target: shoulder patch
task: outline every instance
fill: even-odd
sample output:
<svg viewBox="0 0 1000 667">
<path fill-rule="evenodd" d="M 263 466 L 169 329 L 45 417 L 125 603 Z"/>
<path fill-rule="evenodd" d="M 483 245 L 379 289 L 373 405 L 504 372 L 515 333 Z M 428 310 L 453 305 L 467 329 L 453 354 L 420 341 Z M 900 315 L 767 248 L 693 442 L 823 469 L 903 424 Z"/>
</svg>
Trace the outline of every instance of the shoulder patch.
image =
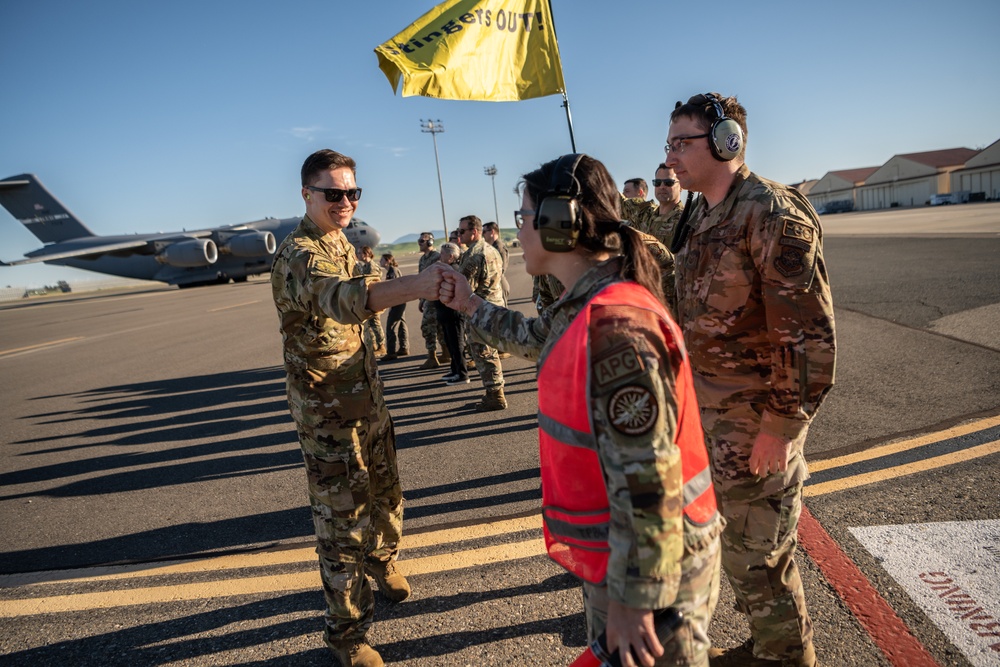
<svg viewBox="0 0 1000 667">
<path fill-rule="evenodd" d="M 774 261 L 774 267 L 780 274 L 788 278 L 800 275 L 805 271 L 804 257 L 804 253 L 802 249 L 791 247 L 783 247 L 781 254 Z"/>
<path fill-rule="evenodd" d="M 808 226 L 794 221 L 786 220 L 783 227 L 782 236 L 786 238 L 795 239 L 810 244 L 814 241 L 814 230 Z"/>
<path fill-rule="evenodd" d="M 609 398 L 607 408 L 609 419 L 613 428 L 623 434 L 631 436 L 641 436 L 651 431 L 657 422 L 658 414 L 658 404 L 650 389 L 640 385 L 628 385 L 618 390 Z"/>
<path fill-rule="evenodd" d="M 626 345 L 609 351 L 594 361 L 594 371 L 593 378 L 599 388 L 605 387 L 622 380 L 645 372 L 645 367 L 635 345 Z"/>
</svg>

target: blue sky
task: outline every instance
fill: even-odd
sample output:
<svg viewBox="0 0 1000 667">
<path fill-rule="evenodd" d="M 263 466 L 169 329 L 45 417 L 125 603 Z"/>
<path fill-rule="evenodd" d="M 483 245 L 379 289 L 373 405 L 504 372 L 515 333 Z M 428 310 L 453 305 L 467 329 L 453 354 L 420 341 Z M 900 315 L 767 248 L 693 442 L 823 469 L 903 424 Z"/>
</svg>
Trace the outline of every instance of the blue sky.
<svg viewBox="0 0 1000 667">
<path fill-rule="evenodd" d="M 435 4 L 428 0 L 382 0 L 378 2 L 182 0 L 172 2 L 9 0 L 0 5 L 0 63 L 4 72 L 0 111 L 0 178 L 31 171 L 97 234 L 167 231 L 302 214 L 297 173 L 306 154 L 325 146 L 355 156 L 364 193 L 358 215 L 381 230 L 385 240 L 424 230 L 442 231 L 441 208 L 431 135 L 420 132 L 420 119 L 441 119 L 446 131 L 437 136 L 449 230 L 464 213 L 494 219 L 493 190 L 483 167 L 497 165 L 496 188 L 501 226 L 512 226 L 511 211 L 520 205 L 512 190 L 520 174 L 570 150 L 566 120 L 558 95 L 517 103 L 456 102 L 394 95 L 372 51 Z M 749 112 L 748 165 L 763 176 L 787 183 L 818 177 L 831 170 L 880 165 L 895 154 L 959 147 L 982 148 L 1000 138 L 1000 47 L 994 31 L 1000 23 L 1000 3 L 990 0 L 805 3 L 701 2 L 552 0 L 578 149 L 604 161 L 619 182 L 636 175 L 650 179 L 662 155 L 668 115 L 675 101 L 709 89 L 739 96 Z M 97 276 L 66 268 L 35 265 L 0 269 L 0 284 L 35 285 Z M 7 212 L 0 210 L 0 257 L 9 261 L 42 245 Z"/>
</svg>

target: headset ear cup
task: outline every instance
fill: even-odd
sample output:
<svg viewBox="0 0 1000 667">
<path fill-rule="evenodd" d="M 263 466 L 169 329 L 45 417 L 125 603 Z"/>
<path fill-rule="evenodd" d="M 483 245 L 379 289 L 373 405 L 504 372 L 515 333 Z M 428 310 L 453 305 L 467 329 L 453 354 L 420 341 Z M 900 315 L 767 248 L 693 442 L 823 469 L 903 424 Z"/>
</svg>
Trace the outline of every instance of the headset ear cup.
<svg viewBox="0 0 1000 667">
<path fill-rule="evenodd" d="M 566 196 L 550 196 L 543 200 L 536 215 L 536 222 L 542 246 L 546 251 L 559 253 L 572 251 L 576 245 L 582 225 L 580 217 L 579 204 L 575 198 Z"/>
<path fill-rule="evenodd" d="M 713 156 L 720 161 L 731 161 L 739 155 L 743 146 L 743 134 L 739 124 L 734 120 L 726 117 L 716 121 L 713 125 L 710 134 L 710 146 Z"/>
</svg>

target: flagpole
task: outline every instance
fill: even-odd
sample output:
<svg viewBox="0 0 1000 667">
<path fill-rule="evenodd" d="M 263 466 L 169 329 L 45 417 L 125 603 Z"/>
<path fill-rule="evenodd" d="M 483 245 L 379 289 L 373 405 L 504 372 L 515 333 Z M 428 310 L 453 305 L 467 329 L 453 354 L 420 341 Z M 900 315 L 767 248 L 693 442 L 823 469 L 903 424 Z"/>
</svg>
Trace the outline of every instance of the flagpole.
<svg viewBox="0 0 1000 667">
<path fill-rule="evenodd" d="M 565 109 L 572 150 L 573 154 L 577 152 L 571 113 L 568 97 L 566 90 L 565 77 L 564 72 L 560 71 L 563 75 L 563 89 L 562 94 L 563 102 L 561 106 Z M 553 27 L 553 36 L 558 44 L 558 40 L 556 30 L 554 13 L 551 0 L 547 0 L 550 10 L 550 16 L 552 16 Z M 561 62 L 560 58 L 560 70 L 562 70 Z"/>
</svg>

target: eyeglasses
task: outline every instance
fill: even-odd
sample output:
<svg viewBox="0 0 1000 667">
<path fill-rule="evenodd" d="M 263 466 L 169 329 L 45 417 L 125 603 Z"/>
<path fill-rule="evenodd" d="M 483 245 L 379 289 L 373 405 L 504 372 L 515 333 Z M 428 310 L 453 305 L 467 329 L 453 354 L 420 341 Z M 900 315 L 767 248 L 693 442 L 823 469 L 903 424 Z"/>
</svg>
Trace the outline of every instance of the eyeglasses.
<svg viewBox="0 0 1000 667">
<path fill-rule="evenodd" d="M 665 154 L 669 155 L 672 152 L 678 155 L 680 155 L 684 153 L 687 146 L 687 142 L 694 139 L 706 138 L 710 135 L 707 133 L 704 134 L 676 137 L 669 141 L 664 147 Z"/>
<path fill-rule="evenodd" d="M 537 211 L 530 209 L 520 209 L 514 211 L 514 216 L 515 224 L 518 229 L 521 229 L 524 223 L 524 216 L 535 216 Z"/>
<path fill-rule="evenodd" d="M 324 189 L 306 185 L 306 189 L 311 191 L 323 193 L 327 202 L 335 203 L 341 201 L 346 194 L 349 201 L 355 202 L 360 200 L 362 193 L 362 188 L 341 189 L 331 188 Z"/>
<path fill-rule="evenodd" d="M 675 179 L 671 178 L 663 179 L 657 179 L 655 178 L 651 180 L 655 188 L 656 187 L 663 185 L 670 187 L 672 187 L 679 182 Z"/>
</svg>

